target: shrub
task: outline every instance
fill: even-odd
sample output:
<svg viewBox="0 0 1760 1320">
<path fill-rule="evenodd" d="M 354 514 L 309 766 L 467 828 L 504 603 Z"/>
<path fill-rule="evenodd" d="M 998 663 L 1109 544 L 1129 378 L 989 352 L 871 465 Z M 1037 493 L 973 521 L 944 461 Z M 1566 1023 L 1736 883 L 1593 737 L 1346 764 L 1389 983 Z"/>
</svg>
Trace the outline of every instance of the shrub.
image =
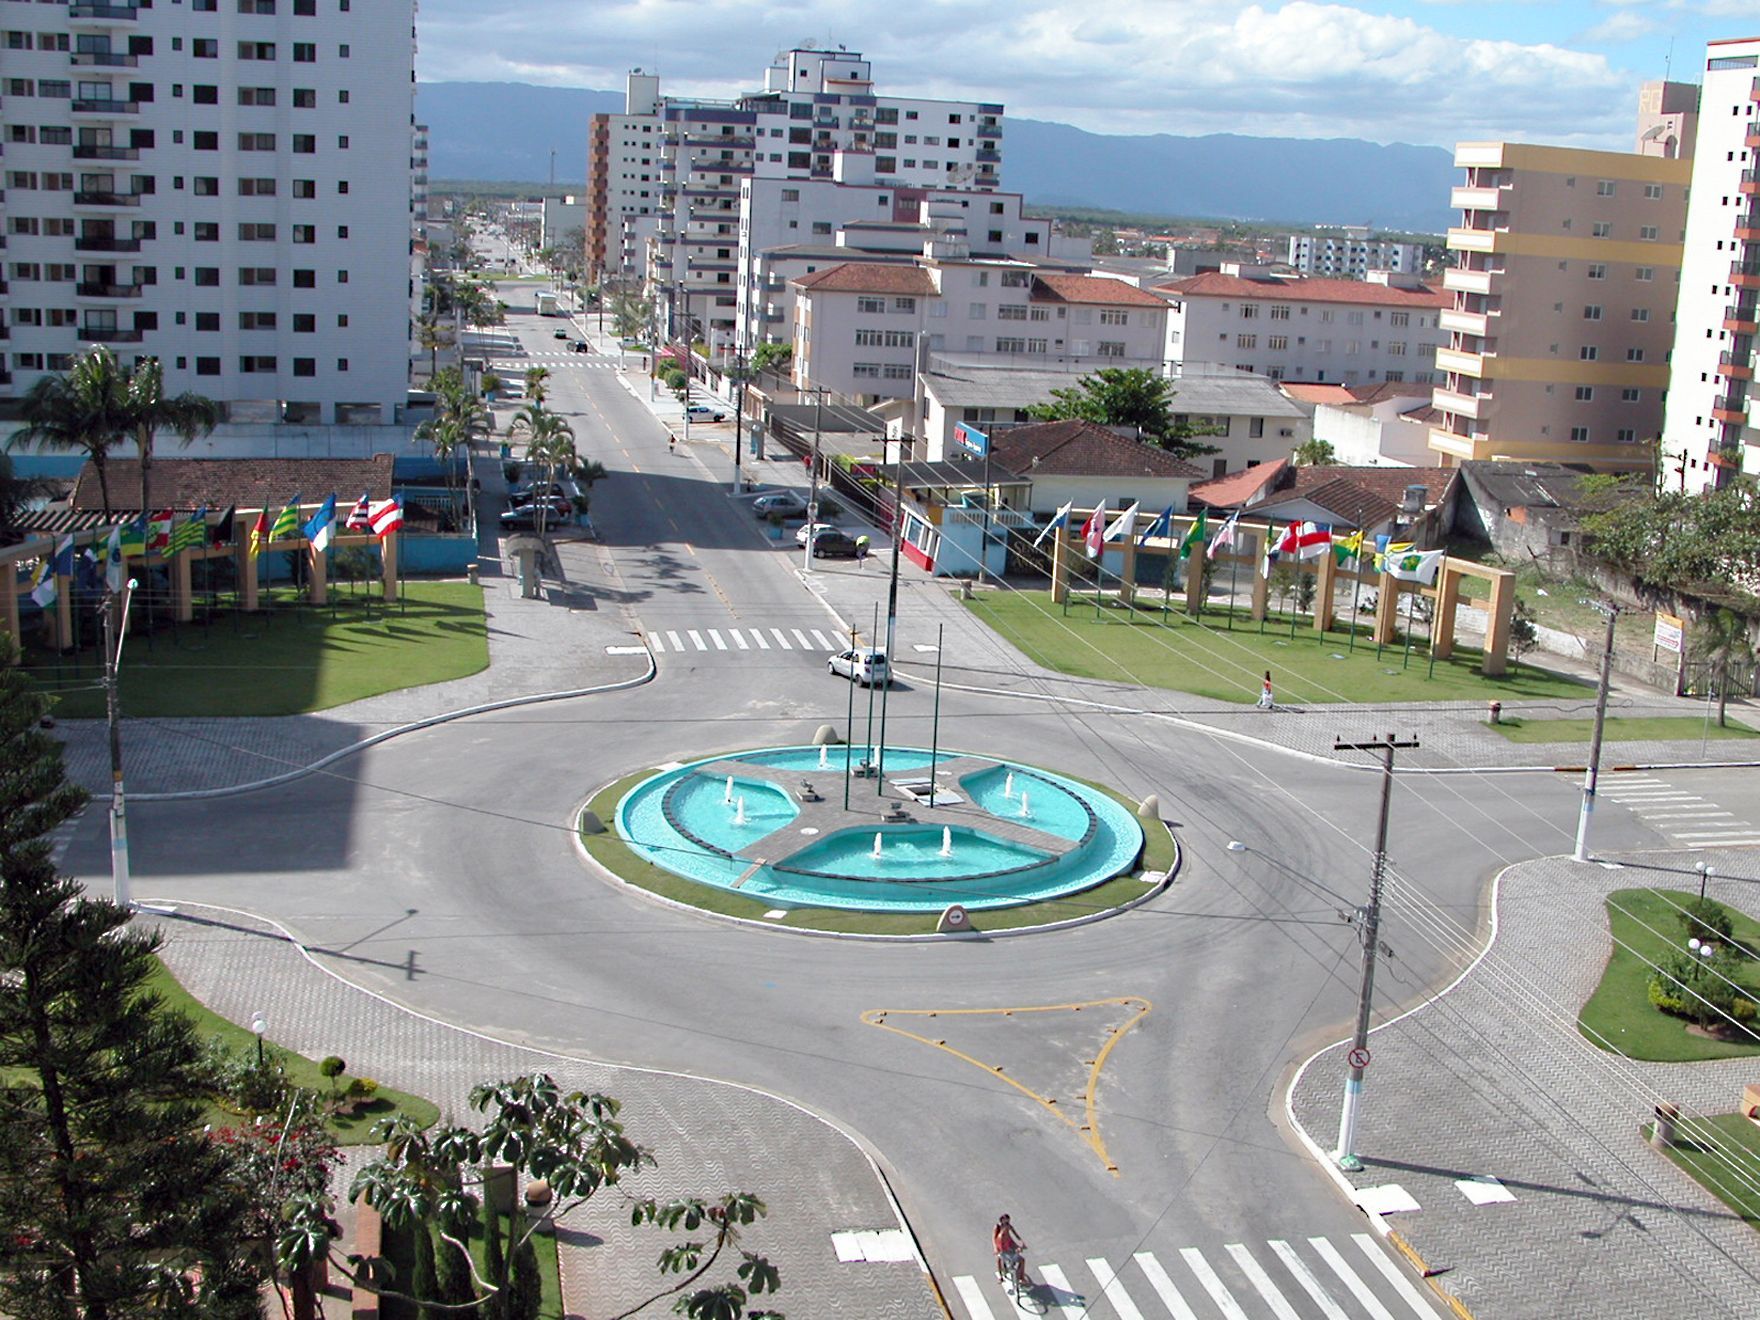
<svg viewBox="0 0 1760 1320">
<path fill-rule="evenodd" d="M 333 1090 L 336 1080 L 346 1069 L 346 1062 L 339 1056 L 331 1055 L 323 1058 L 318 1065 L 318 1070 L 321 1075 L 331 1082 Z"/>
<path fill-rule="evenodd" d="M 1729 1010 L 1731 1016 L 1739 1023 L 1745 1025 L 1752 1022 L 1760 1011 L 1760 1007 L 1750 1000 L 1738 995 L 1733 998 Z"/>
<path fill-rule="evenodd" d="M 346 1094 L 351 1098 L 359 1100 L 370 1100 L 376 1095 L 379 1085 L 375 1079 L 364 1077 L 357 1077 L 350 1080 L 347 1087 Z"/>
<path fill-rule="evenodd" d="M 1688 897 L 1679 903 L 1678 919 L 1686 938 L 1712 939 L 1721 944 L 1728 945 L 1733 943 L 1733 924 L 1728 911 L 1723 904 L 1708 898 Z"/>
</svg>

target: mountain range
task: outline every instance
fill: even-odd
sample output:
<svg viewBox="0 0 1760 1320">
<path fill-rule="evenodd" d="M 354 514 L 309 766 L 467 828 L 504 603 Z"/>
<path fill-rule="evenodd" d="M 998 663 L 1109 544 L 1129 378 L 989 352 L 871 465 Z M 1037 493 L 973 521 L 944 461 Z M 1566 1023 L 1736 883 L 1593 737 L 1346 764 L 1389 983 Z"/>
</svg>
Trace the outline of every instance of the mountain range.
<svg viewBox="0 0 1760 1320">
<path fill-rule="evenodd" d="M 1096 134 L 1064 124 L 1012 117 L 1005 119 L 1003 187 L 1023 193 L 1029 205 L 1101 208 L 1132 213 L 1304 224 L 1370 224 L 1382 229 L 1441 234 L 1453 220 L 1447 201 L 1456 176 L 1450 153 L 1442 148 L 1349 139 L 1268 138 L 1226 134 L 1200 136 Z M 584 179 L 587 123 L 593 113 L 623 111 L 623 93 L 514 83 L 438 82 L 417 85 L 417 118 L 428 125 L 431 177 L 528 183 Z"/>
</svg>

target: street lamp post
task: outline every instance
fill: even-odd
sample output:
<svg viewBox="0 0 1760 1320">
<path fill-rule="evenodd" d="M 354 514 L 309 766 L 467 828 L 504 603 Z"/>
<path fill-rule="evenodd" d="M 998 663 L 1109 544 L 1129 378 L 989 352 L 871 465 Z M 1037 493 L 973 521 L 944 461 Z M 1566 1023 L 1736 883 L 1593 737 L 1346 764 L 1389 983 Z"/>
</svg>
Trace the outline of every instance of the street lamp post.
<svg viewBox="0 0 1760 1320">
<path fill-rule="evenodd" d="M 1706 897 L 1706 888 L 1708 878 L 1715 874 L 1714 868 L 1702 861 L 1695 863 L 1695 868 L 1699 878 L 1699 899 L 1702 904 Z"/>
<path fill-rule="evenodd" d="M 816 387 L 813 442 L 810 460 L 809 495 L 807 510 L 807 531 L 802 571 L 811 572 L 813 568 L 814 530 L 818 515 L 818 469 L 821 439 L 822 412 L 824 387 Z"/>
<path fill-rule="evenodd" d="M 267 1019 L 264 1012 L 260 1010 L 253 1012 L 250 1023 L 250 1029 L 256 1037 L 256 1051 L 258 1068 L 262 1067 L 264 1063 L 264 1036 L 267 1026 Z"/>
<path fill-rule="evenodd" d="M 104 684 L 112 781 L 110 821 L 113 881 L 113 901 L 125 910 L 131 907 L 130 859 L 127 831 L 121 732 L 119 665 L 126 633 L 129 608 L 137 582 L 130 578 L 122 590 L 109 593 L 105 600 L 103 615 L 105 654 Z"/>
<path fill-rule="evenodd" d="M 1587 602 L 1607 616 L 1606 638 L 1600 669 L 1598 691 L 1589 757 L 1586 768 L 1573 859 L 1580 862 L 1589 860 L 1589 833 L 1595 806 L 1606 710 L 1609 696 L 1616 627 L 1620 609 L 1618 603 Z"/>
</svg>

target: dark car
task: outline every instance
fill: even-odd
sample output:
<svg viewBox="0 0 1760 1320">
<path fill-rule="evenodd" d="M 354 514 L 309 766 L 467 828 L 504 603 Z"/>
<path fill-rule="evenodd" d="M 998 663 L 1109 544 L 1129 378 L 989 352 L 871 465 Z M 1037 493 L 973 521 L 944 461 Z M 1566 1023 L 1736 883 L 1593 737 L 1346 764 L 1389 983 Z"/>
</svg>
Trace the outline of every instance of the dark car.
<svg viewBox="0 0 1760 1320">
<path fill-rule="evenodd" d="M 855 558 L 858 554 L 858 541 L 839 528 L 824 528 L 812 540 L 812 556 L 816 558 Z"/>
<path fill-rule="evenodd" d="M 531 504 L 547 495 L 554 500 L 566 499 L 572 492 L 560 482 L 554 482 L 546 486 L 543 482 L 514 488 L 508 492 L 508 500 L 511 507 L 521 507 Z"/>
<path fill-rule="evenodd" d="M 565 339 L 569 338 L 569 334 L 567 330 L 562 328 L 557 328 L 553 333 L 553 338 L 558 339 Z"/>
<path fill-rule="evenodd" d="M 590 351 L 590 347 L 587 341 L 583 340 L 576 340 L 572 345 L 572 351 L 578 353 L 586 353 Z"/>
<path fill-rule="evenodd" d="M 506 510 L 499 515 L 499 525 L 505 529 L 535 529 L 540 508 L 547 509 L 545 518 L 546 526 L 554 527 L 568 520 L 573 514 L 572 502 L 565 498 L 553 497 L 547 505 L 539 501 Z"/>
</svg>

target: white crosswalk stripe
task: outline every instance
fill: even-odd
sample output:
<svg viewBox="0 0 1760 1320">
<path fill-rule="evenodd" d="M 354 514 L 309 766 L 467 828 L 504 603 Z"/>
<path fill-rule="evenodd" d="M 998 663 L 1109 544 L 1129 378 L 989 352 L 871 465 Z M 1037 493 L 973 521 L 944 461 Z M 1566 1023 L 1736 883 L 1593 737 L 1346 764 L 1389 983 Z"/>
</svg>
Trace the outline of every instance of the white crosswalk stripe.
<svg viewBox="0 0 1760 1320">
<path fill-rule="evenodd" d="M 821 657 L 839 649 L 840 643 L 823 628 L 735 626 L 726 621 L 718 621 L 716 626 L 705 626 L 703 621 L 695 628 L 655 628 L 647 634 L 649 648 L 656 654 L 722 655 L 728 658 L 755 658 L 755 652 L 786 651 Z"/>
<path fill-rule="evenodd" d="M 1698 794 L 1678 787 L 1660 776 L 1637 779 L 1623 778 L 1601 784 L 1599 791 L 1603 799 L 1621 806 L 1688 850 L 1760 843 L 1760 827 Z"/>
<path fill-rule="evenodd" d="M 812 645 L 804 633 L 798 628 L 792 628 L 791 631 L 803 650 L 809 649 Z"/>
<path fill-rule="evenodd" d="M 836 644 L 826 638 L 824 633 L 817 629 L 810 629 L 812 636 L 818 643 L 821 648 L 828 651 L 837 650 Z"/>
<path fill-rule="evenodd" d="M 684 645 L 680 638 L 679 634 L 675 631 L 668 630 L 667 637 L 673 650 L 681 652 L 685 650 Z"/>
<path fill-rule="evenodd" d="M 740 629 L 733 628 L 729 628 L 729 634 L 739 650 L 749 650 L 750 648 Z"/>
<path fill-rule="evenodd" d="M 687 630 L 687 634 L 695 647 L 699 652 L 708 650 L 700 633 L 695 630 Z"/>
<path fill-rule="evenodd" d="M 954 1277 L 953 1291 L 963 1305 L 963 1320 L 996 1320 L 997 1315 L 1061 1316 L 1063 1320 L 1147 1320 L 1148 1314 L 1182 1320 L 1296 1320 L 1318 1315 L 1323 1320 L 1438 1320 L 1439 1314 L 1389 1251 L 1367 1233 L 1351 1235 L 1372 1267 L 1367 1277 L 1326 1237 L 1266 1240 L 1265 1246 L 1281 1265 L 1275 1277 L 1259 1246 L 1235 1242 L 1210 1251 L 1215 1263 L 1198 1247 L 1181 1248 L 1178 1254 L 1202 1293 L 1188 1297 L 1152 1251 L 1136 1251 L 1130 1258 L 1138 1268 L 1128 1273 L 1103 1256 L 1083 1257 L 1083 1265 L 1099 1287 L 1091 1296 L 1075 1290 L 1064 1268 L 1050 1261 L 1029 1269 L 1029 1289 L 1018 1303 L 991 1275 Z"/>
<path fill-rule="evenodd" d="M 771 649 L 771 643 L 764 637 L 762 628 L 752 628 L 752 636 L 759 649 L 763 650 L 767 650 Z"/>
<path fill-rule="evenodd" d="M 721 651 L 725 651 L 729 649 L 718 630 L 712 628 L 707 630 L 708 634 L 716 649 Z"/>
</svg>

